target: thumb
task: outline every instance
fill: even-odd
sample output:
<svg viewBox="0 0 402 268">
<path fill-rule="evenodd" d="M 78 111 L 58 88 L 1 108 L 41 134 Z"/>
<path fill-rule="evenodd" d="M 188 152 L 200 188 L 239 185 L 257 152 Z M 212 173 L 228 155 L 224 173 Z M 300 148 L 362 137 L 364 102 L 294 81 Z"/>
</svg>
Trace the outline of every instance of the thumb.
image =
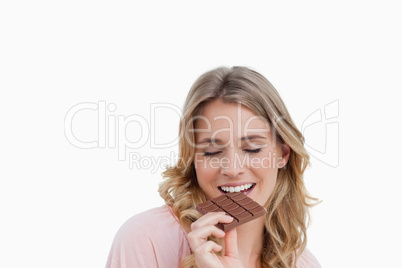
<svg viewBox="0 0 402 268">
<path fill-rule="evenodd" d="M 235 227 L 227 232 L 226 233 L 224 238 L 225 240 L 225 256 L 239 258 L 239 255 L 237 241 L 237 231 Z"/>
</svg>

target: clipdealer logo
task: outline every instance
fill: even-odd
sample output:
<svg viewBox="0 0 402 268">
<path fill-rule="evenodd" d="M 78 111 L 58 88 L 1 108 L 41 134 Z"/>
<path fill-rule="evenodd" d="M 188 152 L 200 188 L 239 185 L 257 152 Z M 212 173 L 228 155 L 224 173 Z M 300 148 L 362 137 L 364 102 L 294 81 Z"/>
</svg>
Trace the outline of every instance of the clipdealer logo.
<svg viewBox="0 0 402 268">
<path fill-rule="evenodd" d="M 339 164 L 339 100 L 335 100 L 312 112 L 303 122 L 301 127 L 301 131 L 306 140 L 305 145 L 307 150 L 314 158 L 331 167 L 337 167 Z"/>
<path fill-rule="evenodd" d="M 130 161 L 130 168 L 149 167 L 148 163 L 166 163 L 166 159 L 162 159 L 156 160 L 149 157 L 141 157 L 139 153 L 135 151 L 147 145 L 148 141 L 151 148 L 156 149 L 162 149 L 174 147 L 178 142 L 178 138 L 165 143 L 157 142 L 155 121 L 160 113 L 174 112 L 180 119 L 181 113 L 180 108 L 170 103 L 154 103 L 150 104 L 150 118 L 149 122 L 142 114 L 132 114 L 127 116 L 116 114 L 117 106 L 113 103 L 108 104 L 102 100 L 97 103 L 87 102 L 79 103 L 71 107 L 65 115 L 64 124 L 64 133 L 67 140 L 71 145 L 81 149 L 89 149 L 100 148 L 117 149 L 118 161 L 127 161 L 127 156 Z M 91 139 L 84 139 L 77 134 L 78 127 L 75 124 L 75 119 L 81 115 L 88 114 L 95 115 L 97 118 L 97 135 Z M 138 140 L 132 141 L 132 135 L 128 135 L 128 127 L 134 128 Z M 169 156 L 169 164 L 176 159 Z"/>
<path fill-rule="evenodd" d="M 157 119 L 163 118 L 163 114 L 172 113 L 180 119 L 182 112 L 178 106 L 170 103 L 151 103 L 149 113 L 150 117 L 148 121 L 142 114 L 121 115 L 117 113 L 117 108 L 116 104 L 102 100 L 97 103 L 91 102 L 85 102 L 79 103 L 71 107 L 67 112 L 64 119 L 64 134 L 68 142 L 77 148 L 84 149 L 104 148 L 117 150 L 118 161 L 128 161 L 129 168 L 137 170 L 144 169 L 150 170 L 154 173 L 167 165 L 173 165 L 178 161 L 178 156 L 172 152 L 167 156 L 140 155 L 139 149 L 145 146 L 149 143 L 149 148 L 154 149 L 166 149 L 171 148 L 178 144 L 179 136 L 167 142 L 157 142 L 157 135 L 156 131 Z M 335 100 L 314 111 L 302 122 L 301 131 L 305 139 L 305 146 L 310 155 L 325 164 L 331 167 L 337 167 L 339 164 L 339 100 Z M 91 114 L 94 119 L 97 126 L 96 133 L 91 139 L 80 137 L 79 132 L 81 126 L 76 123 L 76 118 L 86 114 Z M 135 129 L 135 135 L 129 135 L 129 129 Z M 133 136 L 136 136 L 137 140 L 133 140 Z"/>
</svg>

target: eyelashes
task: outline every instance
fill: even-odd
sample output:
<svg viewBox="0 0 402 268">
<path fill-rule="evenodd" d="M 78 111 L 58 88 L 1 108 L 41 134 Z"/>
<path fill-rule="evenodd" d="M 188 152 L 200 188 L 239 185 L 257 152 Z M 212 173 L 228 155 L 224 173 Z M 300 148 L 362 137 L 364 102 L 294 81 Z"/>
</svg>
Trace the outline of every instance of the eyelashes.
<svg viewBox="0 0 402 268">
<path fill-rule="evenodd" d="M 256 148 L 258 149 L 246 149 L 243 151 L 250 153 L 258 153 L 263 149 L 259 148 Z"/>
<path fill-rule="evenodd" d="M 207 156 L 213 156 L 218 154 L 222 152 L 223 151 L 218 151 L 216 152 L 205 152 L 204 155 L 205 156 L 209 157 Z"/>
<path fill-rule="evenodd" d="M 258 153 L 262 150 L 262 148 L 259 148 L 255 149 L 245 149 L 243 150 L 244 152 L 253 154 Z M 204 156 L 208 157 L 217 155 L 223 152 L 221 151 L 217 151 L 213 152 L 204 152 Z"/>
</svg>

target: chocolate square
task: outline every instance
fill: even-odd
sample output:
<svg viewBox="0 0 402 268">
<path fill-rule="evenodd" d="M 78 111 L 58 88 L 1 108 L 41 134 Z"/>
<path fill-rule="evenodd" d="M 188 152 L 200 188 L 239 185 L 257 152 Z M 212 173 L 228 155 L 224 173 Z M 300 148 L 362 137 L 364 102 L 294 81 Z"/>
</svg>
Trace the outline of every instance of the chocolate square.
<svg viewBox="0 0 402 268">
<path fill-rule="evenodd" d="M 196 206 L 196 210 L 203 214 L 210 212 L 224 211 L 228 215 L 232 216 L 235 219 L 230 223 L 219 223 L 217 226 L 224 231 L 228 231 L 233 228 L 242 224 L 248 222 L 264 215 L 267 213 L 266 209 L 253 200 L 242 193 L 228 193 L 207 201 L 203 203 Z"/>
</svg>

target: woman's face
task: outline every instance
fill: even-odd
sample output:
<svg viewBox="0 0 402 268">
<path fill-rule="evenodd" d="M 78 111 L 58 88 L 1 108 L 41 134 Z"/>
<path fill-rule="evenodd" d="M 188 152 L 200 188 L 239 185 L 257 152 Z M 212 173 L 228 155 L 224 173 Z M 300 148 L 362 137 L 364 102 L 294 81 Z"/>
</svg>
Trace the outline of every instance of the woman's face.
<svg viewBox="0 0 402 268">
<path fill-rule="evenodd" d="M 274 129 L 263 119 L 247 108 L 237 103 L 224 103 L 220 100 L 215 100 L 204 107 L 203 111 L 196 121 L 195 128 L 196 148 L 194 161 L 198 183 L 209 200 L 227 192 L 236 192 L 240 191 L 252 198 L 261 205 L 265 205 L 273 190 L 276 183 L 278 169 L 286 165 L 289 155 L 289 147 L 277 141 Z"/>
</svg>

